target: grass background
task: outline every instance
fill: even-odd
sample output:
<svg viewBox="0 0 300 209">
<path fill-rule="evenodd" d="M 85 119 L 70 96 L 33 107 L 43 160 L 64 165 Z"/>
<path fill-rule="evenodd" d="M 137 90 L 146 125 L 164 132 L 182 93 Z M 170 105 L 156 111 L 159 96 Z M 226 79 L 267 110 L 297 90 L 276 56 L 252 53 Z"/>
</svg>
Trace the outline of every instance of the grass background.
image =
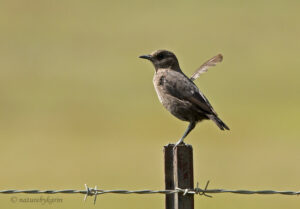
<svg viewBox="0 0 300 209">
<path fill-rule="evenodd" d="M 0 148 L 1 182 L 0 189 L 84 189 L 84 183 L 103 189 L 164 189 L 162 146 L 168 143 L 177 141 L 188 125 L 170 115 L 159 103 L 152 84 L 153 68 L 151 64 L 136 57 L 157 49 L 168 49 L 175 52 L 185 73 L 190 76 L 197 67 L 209 58 L 221 52 L 224 56 L 224 61 L 199 78 L 196 83 L 210 101 L 220 116 L 231 128 L 231 132 L 222 132 L 211 122 L 203 122 L 190 134 L 186 141 L 194 146 L 195 180 L 204 185 L 207 180 L 211 180 L 210 188 L 296 190 L 300 189 L 299 121 L 300 111 L 299 56 L 300 48 L 299 1 L 214 1 L 68 1 L 64 0 L 40 1 L 35 0 L 21 1 L 1 1 L 0 14 Z M 291 208 L 299 208 L 299 197 L 218 194 L 212 198 L 196 197 L 195 208 Z M 107 208 L 164 208 L 164 195 L 104 195 L 99 197 L 96 207 Z M 13 195 L 0 195 L 0 206 L 4 208 L 67 208 L 94 208 L 91 197 L 84 205 L 82 195 L 64 195 L 58 194 L 49 197 L 63 198 L 63 203 L 42 206 L 36 203 L 13 203 L 9 200 Z M 16 195 L 18 198 L 37 197 L 41 195 Z"/>
</svg>

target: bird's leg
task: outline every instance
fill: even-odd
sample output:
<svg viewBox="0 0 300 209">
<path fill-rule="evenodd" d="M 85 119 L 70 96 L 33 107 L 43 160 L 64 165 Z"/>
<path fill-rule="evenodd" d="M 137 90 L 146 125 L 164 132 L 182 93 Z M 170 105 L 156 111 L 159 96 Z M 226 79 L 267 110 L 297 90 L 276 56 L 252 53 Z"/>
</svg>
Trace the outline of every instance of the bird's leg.
<svg viewBox="0 0 300 209">
<path fill-rule="evenodd" d="M 191 122 L 190 123 L 188 127 L 179 141 L 175 144 L 174 149 L 181 143 L 183 143 L 183 142 L 185 138 L 194 128 L 196 124 L 197 123 L 193 121 Z"/>
</svg>

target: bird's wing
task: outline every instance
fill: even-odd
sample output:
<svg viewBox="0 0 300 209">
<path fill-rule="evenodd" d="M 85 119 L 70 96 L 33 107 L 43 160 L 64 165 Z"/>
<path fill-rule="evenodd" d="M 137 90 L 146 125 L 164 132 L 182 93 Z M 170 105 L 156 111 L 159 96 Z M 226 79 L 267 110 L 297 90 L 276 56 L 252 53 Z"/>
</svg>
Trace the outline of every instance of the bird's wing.
<svg viewBox="0 0 300 209">
<path fill-rule="evenodd" d="M 213 109 L 207 98 L 202 94 L 194 83 L 187 77 L 182 73 L 174 71 L 169 71 L 165 76 L 163 87 L 167 93 L 181 100 L 183 100 L 188 101 L 196 106 L 201 109 L 204 113 L 209 114 L 217 115 L 215 111 Z"/>
<path fill-rule="evenodd" d="M 215 65 L 223 60 L 223 56 L 220 54 L 217 55 L 207 61 L 199 67 L 191 77 L 190 79 L 192 80 L 192 81 L 196 79 L 203 73 L 207 72 L 208 68 L 215 66 Z"/>
</svg>

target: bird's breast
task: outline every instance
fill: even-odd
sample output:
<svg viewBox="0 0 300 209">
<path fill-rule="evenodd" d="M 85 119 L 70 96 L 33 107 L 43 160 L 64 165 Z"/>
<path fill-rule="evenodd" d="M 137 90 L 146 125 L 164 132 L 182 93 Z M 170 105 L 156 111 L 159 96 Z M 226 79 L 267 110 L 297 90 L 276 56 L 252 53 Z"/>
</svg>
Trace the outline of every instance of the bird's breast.
<svg viewBox="0 0 300 209">
<path fill-rule="evenodd" d="M 164 104 L 164 94 L 163 96 L 164 92 L 163 85 L 165 81 L 165 76 L 157 73 L 154 76 L 153 81 L 154 87 L 158 97 L 159 101 L 163 104 Z"/>
<path fill-rule="evenodd" d="M 170 111 L 171 108 L 174 103 L 173 100 L 176 99 L 172 96 L 171 96 L 166 87 L 166 86 L 168 82 L 167 77 L 168 79 L 168 69 L 161 69 L 161 70 L 156 72 L 154 76 L 153 81 L 154 87 L 157 94 L 159 100 L 163 105 L 164 107 Z"/>
</svg>

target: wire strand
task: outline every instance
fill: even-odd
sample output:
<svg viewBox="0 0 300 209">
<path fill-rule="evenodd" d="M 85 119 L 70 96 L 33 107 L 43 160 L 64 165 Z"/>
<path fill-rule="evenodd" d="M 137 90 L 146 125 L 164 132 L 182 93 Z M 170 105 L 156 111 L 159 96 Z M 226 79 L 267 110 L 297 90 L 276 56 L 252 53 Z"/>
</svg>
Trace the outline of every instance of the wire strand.
<svg viewBox="0 0 300 209">
<path fill-rule="evenodd" d="M 253 190 L 255 191 L 247 190 L 239 190 L 217 189 L 207 189 L 209 182 L 208 181 L 204 189 L 199 188 L 198 183 L 196 189 L 187 189 L 177 188 L 173 190 L 105 190 L 97 189 L 97 186 L 90 188 L 85 184 L 85 190 L 75 190 L 71 189 L 57 190 L 36 190 L 38 189 L 30 190 L 18 190 L 14 189 L 8 190 L 0 190 L 0 194 L 18 194 L 22 193 L 27 194 L 85 194 L 84 201 L 87 199 L 87 196 L 94 196 L 94 204 L 96 203 L 96 199 L 98 195 L 107 194 L 166 194 L 170 194 L 183 193 L 183 195 L 189 194 L 192 195 L 201 195 L 209 197 L 213 197 L 207 194 L 211 194 L 223 193 L 242 194 L 248 195 L 255 194 L 262 194 L 266 195 L 269 194 L 292 195 L 299 195 L 300 191 L 285 191 L 263 190 Z"/>
</svg>

